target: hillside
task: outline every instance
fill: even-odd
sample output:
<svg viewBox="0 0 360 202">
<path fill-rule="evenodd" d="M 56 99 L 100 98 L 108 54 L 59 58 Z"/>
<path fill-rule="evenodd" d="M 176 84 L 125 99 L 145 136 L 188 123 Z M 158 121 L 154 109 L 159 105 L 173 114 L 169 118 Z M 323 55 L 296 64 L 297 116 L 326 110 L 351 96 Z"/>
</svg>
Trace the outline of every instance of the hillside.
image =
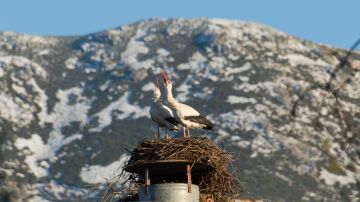
<svg viewBox="0 0 360 202">
<path fill-rule="evenodd" d="M 5 32 L 0 34 L 0 181 L 0 195 L 3 200 L 14 199 L 34 201 L 44 200 L 97 201 L 97 194 L 92 188 L 117 174 L 126 156 L 126 148 L 130 148 L 140 139 L 152 137 L 156 130 L 148 114 L 155 76 L 165 69 L 174 83 L 176 99 L 196 107 L 218 126 L 219 133 L 208 133 L 215 142 L 237 157 L 238 174 L 247 189 L 243 196 L 280 201 L 359 201 L 360 167 L 360 92 L 359 73 L 347 68 L 337 72 L 333 86 L 338 86 L 342 96 L 338 102 L 325 90 L 316 90 L 307 94 L 299 105 L 296 118 L 291 119 L 290 114 L 292 107 L 303 91 L 312 84 L 325 84 L 345 51 L 340 49 L 303 40 L 266 26 L 248 22 L 207 19 L 170 19 L 166 20 L 148 20 L 89 35 L 69 37 L 44 37 Z M 350 58 L 354 68 L 360 69 L 360 55 L 358 51 Z M 353 79 L 345 85 L 340 85 L 349 75 Z M 194 136 L 204 135 L 204 131 L 191 131 Z"/>
</svg>

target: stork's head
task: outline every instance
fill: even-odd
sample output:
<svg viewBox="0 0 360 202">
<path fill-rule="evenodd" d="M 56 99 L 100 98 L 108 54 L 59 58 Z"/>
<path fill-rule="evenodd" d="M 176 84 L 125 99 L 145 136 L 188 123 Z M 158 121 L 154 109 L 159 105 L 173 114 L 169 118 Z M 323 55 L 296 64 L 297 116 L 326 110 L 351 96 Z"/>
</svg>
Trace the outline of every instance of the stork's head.
<svg viewBox="0 0 360 202">
<path fill-rule="evenodd" d="M 159 82 L 158 76 L 155 83 L 154 94 L 154 99 L 160 99 L 161 95 L 160 87 Z"/>
<path fill-rule="evenodd" d="M 171 92 L 172 88 L 172 84 L 170 80 L 168 79 L 167 75 L 163 72 L 162 71 L 163 80 L 165 88 L 167 91 Z"/>
</svg>

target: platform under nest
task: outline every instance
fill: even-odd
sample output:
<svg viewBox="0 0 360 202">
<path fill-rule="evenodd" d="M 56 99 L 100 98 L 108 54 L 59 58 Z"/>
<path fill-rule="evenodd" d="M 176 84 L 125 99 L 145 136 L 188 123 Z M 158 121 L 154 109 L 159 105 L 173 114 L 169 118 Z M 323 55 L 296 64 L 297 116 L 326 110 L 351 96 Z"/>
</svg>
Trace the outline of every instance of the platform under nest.
<svg viewBox="0 0 360 202">
<path fill-rule="evenodd" d="M 224 201 L 227 199 L 237 197 L 242 190 L 240 182 L 236 175 L 236 171 L 232 165 L 233 158 L 229 154 L 224 152 L 215 144 L 210 140 L 206 138 L 193 138 L 150 139 L 139 142 L 137 146 L 130 152 L 130 157 L 123 167 L 125 169 L 130 166 L 143 161 L 170 160 L 184 160 L 206 166 L 201 172 L 192 171 L 193 183 L 199 185 L 201 195 L 212 196 L 217 201 Z M 133 197 L 133 195 L 140 186 L 139 185 L 144 184 L 144 176 L 140 174 L 123 172 L 119 175 L 123 178 L 125 177 L 130 186 L 134 188 L 126 191 L 120 191 L 120 198 Z M 151 178 L 151 183 L 160 183 L 185 182 L 186 178 L 185 174 L 176 175 L 172 174 L 167 176 L 165 172 L 162 176 L 156 176 Z"/>
</svg>

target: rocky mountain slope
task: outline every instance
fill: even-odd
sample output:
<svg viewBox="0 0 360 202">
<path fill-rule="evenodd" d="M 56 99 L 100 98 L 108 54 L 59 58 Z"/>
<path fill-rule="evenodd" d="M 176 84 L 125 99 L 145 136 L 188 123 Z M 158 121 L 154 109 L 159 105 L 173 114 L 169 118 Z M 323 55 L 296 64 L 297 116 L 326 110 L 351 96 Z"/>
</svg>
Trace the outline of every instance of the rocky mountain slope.
<svg viewBox="0 0 360 202">
<path fill-rule="evenodd" d="M 148 20 L 98 33 L 73 37 L 45 37 L 3 32 L 0 36 L 0 201 L 53 201 L 57 200 L 74 201 L 99 201 L 98 195 L 93 188 L 119 173 L 119 169 L 126 157 L 126 148 L 131 148 L 137 141 L 154 136 L 155 128 L 148 116 L 148 112 L 155 76 L 165 69 L 174 83 L 176 98 L 197 108 L 217 125 L 219 132 L 206 134 L 228 151 L 235 153 L 239 176 L 247 189 L 241 196 L 280 201 L 360 201 L 360 150 L 360 87 L 359 80 L 360 54 L 356 51 L 350 58 L 351 63 L 336 73 L 332 86 L 342 96 L 337 100 L 323 87 L 300 96 L 306 88 L 314 84 L 325 84 L 345 51 L 299 39 L 269 27 L 253 23 L 212 19 L 197 19 L 191 20 L 171 19 L 167 20 Z M 289 117 L 293 106 L 299 96 L 304 97 L 298 105 L 296 118 Z M 199 136 L 204 135 L 204 131 L 192 131 L 193 135 Z"/>
</svg>

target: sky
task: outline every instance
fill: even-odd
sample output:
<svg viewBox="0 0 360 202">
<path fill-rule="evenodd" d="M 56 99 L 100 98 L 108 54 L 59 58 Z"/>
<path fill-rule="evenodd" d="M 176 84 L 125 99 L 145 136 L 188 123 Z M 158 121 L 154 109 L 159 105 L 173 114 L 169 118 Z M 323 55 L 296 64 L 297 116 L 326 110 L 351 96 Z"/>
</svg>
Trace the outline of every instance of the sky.
<svg viewBox="0 0 360 202">
<path fill-rule="evenodd" d="M 0 3 L 1 7 L 0 18 L 0 31 L 10 31 L 40 35 L 63 36 L 87 34 L 112 28 L 150 18 L 197 18 L 201 17 L 251 21 L 270 26 L 304 39 L 343 48 L 349 48 L 360 36 L 360 0 L 303 0 L 299 1 L 283 0 L 182 0 L 175 1 L 171 0 L 71 0 L 2 0 Z"/>
</svg>

